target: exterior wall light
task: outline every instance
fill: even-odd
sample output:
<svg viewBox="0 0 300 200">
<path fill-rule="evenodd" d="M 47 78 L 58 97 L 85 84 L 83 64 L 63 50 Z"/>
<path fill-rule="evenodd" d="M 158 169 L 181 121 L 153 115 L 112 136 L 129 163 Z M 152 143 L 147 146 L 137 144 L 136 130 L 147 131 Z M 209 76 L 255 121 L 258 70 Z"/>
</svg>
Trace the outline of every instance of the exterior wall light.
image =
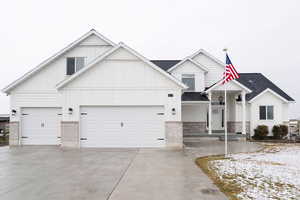
<svg viewBox="0 0 300 200">
<path fill-rule="evenodd" d="M 172 115 L 175 115 L 176 113 L 176 109 L 174 108 L 172 108 Z"/>
<path fill-rule="evenodd" d="M 73 109 L 72 108 L 68 108 L 68 114 L 71 115 L 73 114 Z"/>
<path fill-rule="evenodd" d="M 11 110 L 11 115 L 14 116 L 16 115 L 17 111 L 14 109 Z"/>
</svg>

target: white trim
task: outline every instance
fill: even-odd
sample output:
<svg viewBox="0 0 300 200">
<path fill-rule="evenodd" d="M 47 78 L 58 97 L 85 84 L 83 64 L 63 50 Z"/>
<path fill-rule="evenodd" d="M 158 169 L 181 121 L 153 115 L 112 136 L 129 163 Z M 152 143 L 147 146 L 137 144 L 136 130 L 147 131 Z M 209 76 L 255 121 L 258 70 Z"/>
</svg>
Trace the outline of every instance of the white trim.
<svg viewBox="0 0 300 200">
<path fill-rule="evenodd" d="M 210 58 L 217 63 L 223 67 L 227 66 L 224 64 L 226 63 L 224 63 L 209 53 L 203 49 L 201 49 L 199 50 L 190 56 L 188 56 L 192 59 L 196 56 L 201 53 L 204 55 L 205 55 Z"/>
<path fill-rule="evenodd" d="M 188 57 L 184 59 L 166 71 L 170 72 L 177 68 L 181 65 L 187 61 L 190 61 L 191 62 L 199 68 L 204 71 L 207 72 L 209 71 L 208 68 L 207 68 L 203 65 L 198 62 L 193 60 L 189 57 Z"/>
<path fill-rule="evenodd" d="M 247 87 L 243 85 L 237 81 L 236 80 L 232 80 L 232 82 L 233 82 L 237 85 L 243 89 L 248 93 L 250 93 L 253 91 L 251 90 Z M 207 93 L 211 91 L 217 87 L 221 85 L 223 80 L 222 79 L 213 86 L 207 90 L 205 92 Z"/>
<path fill-rule="evenodd" d="M 177 79 L 158 67 L 140 54 L 123 43 L 121 42 L 113 48 L 109 50 L 105 53 L 99 57 L 95 59 L 90 64 L 86 66 L 81 70 L 70 77 L 57 84 L 56 89 L 58 90 L 60 89 L 68 83 L 75 79 L 82 74 L 91 68 L 96 64 L 100 62 L 117 50 L 120 48 L 124 48 L 125 49 L 136 56 L 155 70 L 157 71 L 171 80 L 184 89 L 187 89 L 188 87 Z"/>
<path fill-rule="evenodd" d="M 40 64 L 22 76 L 18 79 L 11 83 L 9 85 L 2 89 L 2 93 L 3 92 L 8 94 L 11 90 L 24 81 L 40 70 L 66 52 L 70 50 L 77 45 L 82 41 L 93 34 L 97 36 L 112 46 L 115 46 L 115 43 L 114 43 L 96 31 L 96 30 L 93 29 L 88 32 L 70 44 L 52 56 L 44 61 Z"/>
<path fill-rule="evenodd" d="M 289 101 L 284 98 L 269 88 L 266 88 L 266 89 L 250 100 L 249 103 L 251 103 L 260 96 L 267 92 L 269 92 L 283 101 L 287 103 L 292 102 L 294 101 Z"/>
</svg>

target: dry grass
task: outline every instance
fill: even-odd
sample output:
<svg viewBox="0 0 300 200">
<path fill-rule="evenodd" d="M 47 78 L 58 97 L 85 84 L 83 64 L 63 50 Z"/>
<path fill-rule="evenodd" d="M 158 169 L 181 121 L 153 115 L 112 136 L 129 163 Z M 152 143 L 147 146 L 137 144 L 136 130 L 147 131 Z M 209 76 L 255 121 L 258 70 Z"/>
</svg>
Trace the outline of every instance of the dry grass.
<svg viewBox="0 0 300 200">
<path fill-rule="evenodd" d="M 221 191 L 231 199 L 229 200 L 238 200 L 237 195 L 238 194 L 242 191 L 242 189 L 236 181 L 235 181 L 238 175 L 230 176 L 230 177 L 227 175 L 221 178 L 217 175 L 215 171 L 216 171 L 210 163 L 211 161 L 227 159 L 223 156 L 205 156 L 207 157 L 203 157 L 196 159 L 196 163 L 202 170 L 205 173 L 211 178 L 214 183 L 220 190 Z"/>
</svg>

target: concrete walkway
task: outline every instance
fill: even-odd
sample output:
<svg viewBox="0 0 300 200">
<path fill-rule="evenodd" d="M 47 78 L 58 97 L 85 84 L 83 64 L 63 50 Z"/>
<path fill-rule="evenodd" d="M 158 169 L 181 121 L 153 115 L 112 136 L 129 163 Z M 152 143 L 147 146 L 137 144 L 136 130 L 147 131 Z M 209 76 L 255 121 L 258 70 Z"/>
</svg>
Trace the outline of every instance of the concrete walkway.
<svg viewBox="0 0 300 200">
<path fill-rule="evenodd" d="M 219 200 L 227 198 L 216 187 L 211 181 L 194 163 L 196 156 L 208 154 L 206 152 L 217 153 L 222 149 L 217 146 L 221 144 L 213 140 L 207 147 L 187 147 L 184 151 L 152 149 L 95 149 L 65 150 L 55 147 L 47 147 L 43 146 L 14 148 L 2 147 L 0 149 L 0 193 L 1 199 L 12 200 L 20 199 L 25 200 L 54 200 L 109 200 L 122 200 L 126 199 L 135 200 L 151 200 L 155 199 L 186 200 L 198 199 L 205 200 Z M 237 145 L 236 149 L 245 145 L 240 142 L 233 145 Z"/>
</svg>

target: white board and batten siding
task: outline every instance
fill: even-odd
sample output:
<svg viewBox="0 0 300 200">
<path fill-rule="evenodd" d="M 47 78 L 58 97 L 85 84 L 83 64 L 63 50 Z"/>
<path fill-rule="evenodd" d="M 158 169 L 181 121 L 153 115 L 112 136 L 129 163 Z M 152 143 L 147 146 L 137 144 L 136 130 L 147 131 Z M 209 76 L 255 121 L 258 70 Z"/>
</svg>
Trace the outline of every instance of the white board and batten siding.
<svg viewBox="0 0 300 200">
<path fill-rule="evenodd" d="M 28 79 L 22 82 L 22 84 L 16 86 L 10 93 L 10 108 L 16 110 L 19 114 L 21 111 L 21 107 L 61 107 L 60 96 L 55 87 L 58 83 L 67 78 L 66 71 L 66 57 L 86 57 L 86 63 L 88 63 L 95 59 L 96 57 L 113 47 L 107 43 L 96 36 L 95 35 L 91 35 L 76 46 L 72 49 L 61 55 L 56 59 L 52 62 L 47 65 L 41 70 L 37 72 Z M 11 121 L 20 121 L 20 114 L 15 116 L 11 116 Z"/>
<path fill-rule="evenodd" d="M 164 121 L 164 108 L 160 106 L 101 106 L 94 106 L 90 107 L 81 107 L 81 117 L 80 121 L 81 143 L 81 147 L 163 147 L 165 144 Z"/>
<path fill-rule="evenodd" d="M 200 92 L 204 91 L 205 87 L 205 71 L 201 69 L 193 63 L 190 61 L 188 60 L 186 61 L 172 71 L 171 74 L 179 80 L 181 80 L 183 74 L 194 74 L 195 78 L 195 90 L 196 92 Z"/>
<path fill-rule="evenodd" d="M 79 119 L 80 106 L 94 106 L 98 105 L 107 106 L 143 106 L 147 105 L 156 106 L 163 106 L 165 110 L 165 116 L 167 121 L 181 121 L 181 88 L 172 81 L 158 72 L 136 57 L 128 52 L 124 49 L 120 49 L 108 57 L 103 61 L 101 61 L 61 89 L 61 101 L 65 109 L 72 106 L 74 114 L 71 116 L 66 115 L 64 119 L 66 121 L 78 121 Z M 176 108 L 176 115 L 172 115 L 171 109 Z M 173 97 L 168 97 L 169 93 L 173 94 Z M 62 111 L 67 113 L 67 110 Z"/>
<path fill-rule="evenodd" d="M 181 121 L 181 88 L 172 81 L 126 50 L 121 48 L 91 68 L 61 89 L 61 100 L 65 114 L 69 107 L 73 108 L 73 115 L 63 115 L 63 121 L 79 121 L 81 144 L 82 147 L 161 147 L 165 146 L 165 121 Z M 176 111 L 176 115 L 171 112 L 174 107 Z M 173 94 L 173 97 L 168 97 L 168 94 Z"/>
<path fill-rule="evenodd" d="M 254 129 L 259 125 L 267 125 L 269 129 L 269 135 L 272 135 L 272 126 L 282 124 L 289 121 L 288 112 L 288 108 L 289 104 L 283 101 L 273 94 L 269 92 L 266 92 L 258 97 L 252 102 L 250 106 L 251 133 L 253 136 L 254 132 Z M 274 106 L 274 111 L 273 109 L 274 115 L 274 119 L 272 120 L 260 120 L 259 115 L 259 106 L 267 106 L 269 105 Z"/>
<path fill-rule="evenodd" d="M 209 71 L 208 72 L 205 76 L 205 87 L 209 87 L 219 81 L 220 81 L 223 75 L 224 69 L 224 67 L 219 64 L 212 59 L 205 55 L 201 53 L 198 53 L 200 54 L 194 56 L 193 59 L 194 60 L 199 63 L 206 67 Z"/>
</svg>

